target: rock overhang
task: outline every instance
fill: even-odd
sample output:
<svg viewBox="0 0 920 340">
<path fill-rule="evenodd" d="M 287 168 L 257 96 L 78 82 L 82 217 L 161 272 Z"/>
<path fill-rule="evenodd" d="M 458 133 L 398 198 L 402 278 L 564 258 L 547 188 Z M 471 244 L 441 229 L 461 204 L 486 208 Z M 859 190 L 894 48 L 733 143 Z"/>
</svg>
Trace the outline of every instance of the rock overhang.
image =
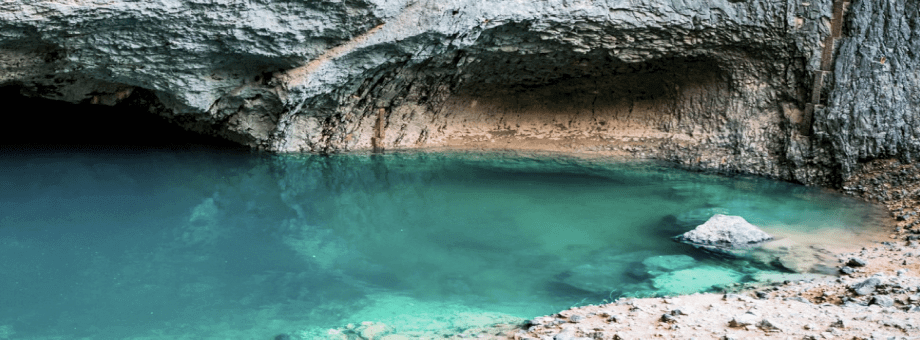
<svg viewBox="0 0 920 340">
<path fill-rule="evenodd" d="M 149 90 L 157 95 L 164 110 L 158 113 L 202 132 L 224 136 L 255 148 L 283 152 L 334 152 L 372 148 L 373 137 L 387 148 L 438 146 L 437 132 L 446 124 L 422 126 L 410 117 L 430 116 L 446 103 L 461 101 L 479 92 L 494 96 L 499 88 L 520 97 L 532 92 L 606 77 L 610 83 L 623 83 L 604 71 L 630 66 L 638 70 L 620 72 L 618 76 L 651 74 L 659 79 L 637 83 L 658 99 L 690 90 L 694 99 L 649 109 L 681 117 L 677 123 L 652 124 L 667 137 L 650 143 L 651 151 L 614 143 L 574 148 L 583 151 L 618 149 L 633 156 L 673 160 L 692 167 L 759 174 L 817 184 L 833 179 L 834 167 L 852 157 L 837 158 L 826 146 L 850 151 L 822 127 L 809 137 L 813 119 L 805 105 L 821 56 L 822 42 L 831 32 L 825 21 L 832 17 L 833 1 L 775 1 L 757 2 L 717 1 L 504 1 L 484 3 L 466 0 L 427 2 L 385 1 L 311 2 L 275 1 L 215 3 L 195 1 L 143 2 L 72 2 L 35 0 L 0 8 L 5 24 L 0 26 L 3 56 L 24 55 L 28 63 L 1 62 L 11 76 L 1 80 L 56 92 L 77 93 L 70 101 L 91 101 L 94 96 L 111 96 L 106 84 Z M 708 80 L 673 90 L 657 85 L 683 63 L 690 74 L 717 75 L 719 86 Z M 23 47 L 8 48 L 11 41 L 44 44 L 57 55 Z M 64 78 L 82 79 L 78 85 L 53 83 Z M 630 98 L 622 92 L 612 91 L 609 97 Z M 709 149 L 691 146 L 700 143 L 715 145 Z M 415 101 L 413 108 L 393 104 Z M 660 65 L 665 71 L 645 72 Z M 470 133 L 488 137 L 489 131 Z M 536 143 L 553 144 L 543 138 Z"/>
</svg>

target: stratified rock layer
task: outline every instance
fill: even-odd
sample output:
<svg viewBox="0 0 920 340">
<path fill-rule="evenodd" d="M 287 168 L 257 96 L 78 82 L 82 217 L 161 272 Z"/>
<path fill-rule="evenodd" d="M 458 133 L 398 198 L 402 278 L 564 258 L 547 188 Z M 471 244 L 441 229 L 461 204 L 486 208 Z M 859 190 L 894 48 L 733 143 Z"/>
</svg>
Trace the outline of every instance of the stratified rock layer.
<svg viewBox="0 0 920 340">
<path fill-rule="evenodd" d="M 671 160 L 689 167 L 751 173 L 814 184 L 837 185 L 863 160 L 887 156 L 912 161 L 920 144 L 914 122 L 920 104 L 918 4 L 908 0 L 859 0 L 677 1 L 651 0 L 571 1 L 375 0 L 335 1 L 182 1 L 20 0 L 0 3 L 0 87 L 16 86 L 24 95 L 108 105 L 126 101 L 142 104 L 186 128 L 223 137 L 259 149 L 281 152 L 332 152 L 437 147 L 507 148 L 568 151 Z"/>
</svg>

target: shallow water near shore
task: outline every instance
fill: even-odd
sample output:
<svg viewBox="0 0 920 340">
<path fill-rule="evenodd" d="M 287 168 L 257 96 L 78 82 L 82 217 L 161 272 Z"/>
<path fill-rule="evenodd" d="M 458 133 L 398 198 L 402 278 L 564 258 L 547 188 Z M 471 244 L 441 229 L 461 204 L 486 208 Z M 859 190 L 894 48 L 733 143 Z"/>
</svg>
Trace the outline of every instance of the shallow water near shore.
<svg viewBox="0 0 920 340">
<path fill-rule="evenodd" d="M 0 168 L 0 339 L 268 339 L 283 333 L 306 338 L 320 337 L 327 329 L 364 321 L 384 322 L 390 331 L 444 334 L 498 322 L 530 318 L 582 304 L 599 303 L 624 296 L 666 295 L 711 290 L 783 270 L 760 261 L 727 261 L 670 240 L 718 213 L 737 215 L 781 238 L 780 250 L 803 244 L 806 249 L 833 249 L 877 237 L 884 215 L 880 208 L 819 189 L 748 177 L 729 177 L 683 171 L 655 163 L 626 163 L 553 155 L 505 153 L 401 153 L 382 155 L 293 156 L 207 150 L 147 150 L 136 151 L 18 152 L 3 154 Z"/>
</svg>

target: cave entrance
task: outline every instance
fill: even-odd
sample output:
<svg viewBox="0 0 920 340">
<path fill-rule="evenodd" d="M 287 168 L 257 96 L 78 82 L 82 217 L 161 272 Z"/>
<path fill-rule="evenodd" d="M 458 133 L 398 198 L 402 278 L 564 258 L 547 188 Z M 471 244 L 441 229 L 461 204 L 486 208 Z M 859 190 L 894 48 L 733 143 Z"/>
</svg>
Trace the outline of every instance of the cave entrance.
<svg viewBox="0 0 920 340">
<path fill-rule="evenodd" d="M 3 132 L 0 136 L 0 147 L 5 152 L 80 151 L 137 151 L 158 149 L 169 150 L 186 150 L 194 148 L 211 148 L 231 150 L 249 150 L 238 144 L 219 138 L 188 131 L 151 111 L 150 100 L 156 100 L 154 94 L 144 90 L 136 90 L 127 98 L 113 106 L 84 103 L 70 103 L 21 95 L 19 86 L 10 85 L 0 87 L 0 98 L 9 109 L 5 110 Z"/>
</svg>

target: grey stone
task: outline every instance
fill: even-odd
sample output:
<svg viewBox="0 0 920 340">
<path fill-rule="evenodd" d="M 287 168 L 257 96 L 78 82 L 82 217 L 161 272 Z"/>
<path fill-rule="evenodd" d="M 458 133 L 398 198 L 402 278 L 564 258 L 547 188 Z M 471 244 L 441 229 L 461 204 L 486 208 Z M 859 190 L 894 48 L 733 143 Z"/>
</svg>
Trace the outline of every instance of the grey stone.
<svg viewBox="0 0 920 340">
<path fill-rule="evenodd" d="M 688 232 L 676 237 L 676 240 L 699 247 L 720 252 L 749 248 L 773 239 L 773 237 L 764 232 L 755 226 L 749 223 L 742 217 L 716 214 L 703 224 Z"/>
<path fill-rule="evenodd" d="M 894 305 L 894 299 L 891 297 L 887 295 L 876 295 L 878 296 L 874 296 L 870 302 L 870 304 L 882 306 L 880 307 L 890 307 Z"/>
<path fill-rule="evenodd" d="M 553 337 L 553 340 L 592 340 L 592 339 L 585 337 L 578 336 L 575 330 L 571 329 L 564 329 L 563 331 Z"/>
<path fill-rule="evenodd" d="M 843 329 L 848 328 L 849 324 L 849 322 L 844 320 L 845 319 L 838 319 L 829 326 L 832 328 L 838 328 Z"/>
<path fill-rule="evenodd" d="M 669 323 L 678 321 L 677 320 L 677 319 L 674 315 L 667 313 L 661 315 L 660 320 L 662 322 Z"/>
<path fill-rule="evenodd" d="M 751 313 L 746 313 L 733 317 L 729 322 L 729 327 L 742 327 L 750 325 L 754 325 L 760 321 L 758 317 Z"/>
<path fill-rule="evenodd" d="M 860 296 L 865 296 L 870 294 L 875 291 L 877 286 L 881 284 L 881 280 L 875 276 L 855 284 L 851 285 L 850 288 L 853 292 Z"/>
<path fill-rule="evenodd" d="M 846 265 L 852 267 L 862 267 L 866 265 L 867 264 L 865 260 L 858 258 L 853 257 L 855 258 L 851 258 L 847 261 Z"/>
<path fill-rule="evenodd" d="M 767 319 L 762 319 L 761 321 L 757 323 L 757 327 L 761 329 L 762 330 L 769 332 L 780 332 L 783 330 L 773 321 L 771 321 Z"/>
<path fill-rule="evenodd" d="M 851 267 L 847 266 L 843 266 L 845 267 L 841 267 L 839 271 L 843 274 L 848 275 L 855 273 L 855 269 Z"/>
<path fill-rule="evenodd" d="M 808 300 L 800 296 L 795 296 L 791 297 L 785 299 L 787 300 L 792 301 L 795 301 L 808 304 L 812 304 L 811 301 Z"/>
</svg>

